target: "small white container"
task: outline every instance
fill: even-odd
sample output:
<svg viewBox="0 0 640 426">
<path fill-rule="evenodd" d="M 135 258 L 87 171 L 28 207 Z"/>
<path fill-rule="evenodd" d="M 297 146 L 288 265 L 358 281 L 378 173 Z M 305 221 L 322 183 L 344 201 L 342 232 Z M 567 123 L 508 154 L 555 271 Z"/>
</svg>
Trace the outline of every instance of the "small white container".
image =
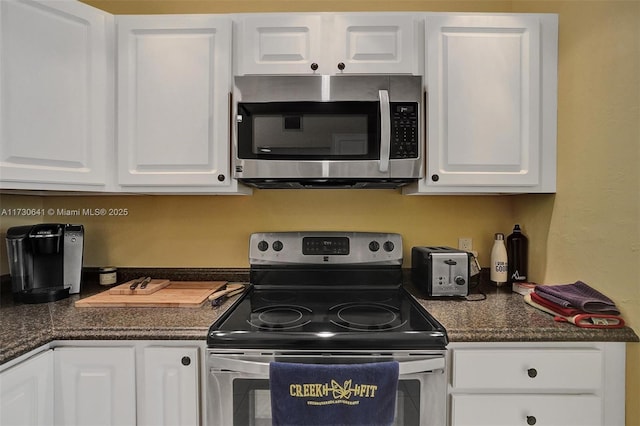
<svg viewBox="0 0 640 426">
<path fill-rule="evenodd" d="M 508 277 L 508 263 L 507 252 L 504 240 L 504 234 L 500 233 L 496 233 L 495 236 L 494 244 L 491 251 L 491 263 L 490 278 L 491 282 L 497 286 L 502 286 L 506 284 Z"/>
<path fill-rule="evenodd" d="M 100 285 L 106 285 L 104 286 L 112 285 L 116 284 L 117 280 L 117 267 L 100 267 L 99 270 L 99 281 Z"/>
</svg>

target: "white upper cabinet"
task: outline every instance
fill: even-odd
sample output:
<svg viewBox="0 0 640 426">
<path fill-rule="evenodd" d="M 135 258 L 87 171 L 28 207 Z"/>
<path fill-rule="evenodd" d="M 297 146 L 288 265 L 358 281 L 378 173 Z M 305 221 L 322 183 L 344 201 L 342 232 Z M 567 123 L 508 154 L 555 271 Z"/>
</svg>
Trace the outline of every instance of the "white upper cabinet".
<svg viewBox="0 0 640 426">
<path fill-rule="evenodd" d="M 153 16 L 117 16 L 118 80 L 118 126 L 117 141 L 118 184 L 125 190 L 149 192 L 193 192 L 236 191 L 238 187 L 231 177 L 230 167 L 229 116 L 229 97 L 231 81 L 231 20 L 227 16 L 203 15 L 159 15 Z"/>
<path fill-rule="evenodd" d="M 321 13 L 317 14 L 285 14 L 235 15 L 235 75 L 260 74 L 336 74 L 344 73 L 357 74 L 419 74 L 422 67 L 420 20 L 413 14 L 401 13 L 360 13 L 332 14 Z"/>
<path fill-rule="evenodd" d="M 4 0 L 0 2 L 0 189 L 63 189 L 102 190 L 107 182 L 107 165 L 113 140 L 113 16 L 77 1 L 38 1 Z"/>
<path fill-rule="evenodd" d="M 426 16 L 426 90 L 428 99 L 426 156 L 427 170 L 425 178 L 407 192 L 445 193 L 502 192 L 506 193 L 529 192 L 555 192 L 556 162 L 557 58 L 557 15 L 465 15 L 435 14 Z"/>
</svg>

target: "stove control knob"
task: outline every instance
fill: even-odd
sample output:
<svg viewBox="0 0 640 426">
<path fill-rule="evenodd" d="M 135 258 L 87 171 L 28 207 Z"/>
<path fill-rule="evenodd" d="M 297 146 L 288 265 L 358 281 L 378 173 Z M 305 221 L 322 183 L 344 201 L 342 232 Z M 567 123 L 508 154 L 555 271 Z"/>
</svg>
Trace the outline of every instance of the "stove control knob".
<svg viewBox="0 0 640 426">
<path fill-rule="evenodd" d="M 383 247 L 386 252 L 390 252 L 394 250 L 395 246 L 393 242 L 389 241 L 386 241 L 383 245 Z"/>
<path fill-rule="evenodd" d="M 369 244 L 369 250 L 373 252 L 377 252 L 379 249 L 380 248 L 380 244 L 376 241 L 371 241 Z"/>
<path fill-rule="evenodd" d="M 466 284 L 466 280 L 461 276 L 456 276 L 455 278 L 455 282 L 456 284 L 461 286 Z"/>
<path fill-rule="evenodd" d="M 266 251 L 268 249 L 269 245 L 266 241 L 262 240 L 258 243 L 258 249 L 262 252 Z"/>
<path fill-rule="evenodd" d="M 273 249 L 278 252 L 282 250 L 283 248 L 283 243 L 280 241 L 278 240 L 273 243 Z"/>
</svg>

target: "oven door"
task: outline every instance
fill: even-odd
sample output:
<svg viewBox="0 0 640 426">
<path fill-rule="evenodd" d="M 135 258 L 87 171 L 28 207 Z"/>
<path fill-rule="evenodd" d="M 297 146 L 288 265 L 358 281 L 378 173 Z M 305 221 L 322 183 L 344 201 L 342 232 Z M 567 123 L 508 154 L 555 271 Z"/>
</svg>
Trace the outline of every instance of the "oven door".
<svg viewBox="0 0 640 426">
<path fill-rule="evenodd" d="M 380 362 L 394 360 L 398 361 L 400 366 L 395 419 L 393 424 L 398 426 L 427 425 L 440 426 L 446 423 L 446 393 L 445 360 L 444 351 L 400 353 L 393 354 L 367 353 L 338 353 L 324 354 L 294 353 L 288 352 L 284 354 L 259 351 L 242 353 L 228 353 L 210 350 L 207 359 L 208 374 L 207 383 L 207 424 L 211 426 L 216 425 L 271 425 L 271 411 L 269 381 L 269 362 L 274 361 L 282 362 L 335 364 Z"/>
</svg>

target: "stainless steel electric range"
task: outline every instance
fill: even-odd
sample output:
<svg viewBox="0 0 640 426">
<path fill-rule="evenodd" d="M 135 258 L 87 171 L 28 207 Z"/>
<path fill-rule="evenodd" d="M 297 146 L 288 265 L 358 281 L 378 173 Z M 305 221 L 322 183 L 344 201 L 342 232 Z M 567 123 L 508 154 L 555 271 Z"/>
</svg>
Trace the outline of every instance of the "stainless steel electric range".
<svg viewBox="0 0 640 426">
<path fill-rule="evenodd" d="M 207 425 L 270 425 L 269 366 L 270 361 L 335 364 L 376 362 L 394 360 L 399 361 L 400 371 L 395 422 L 399 425 L 443 425 L 446 420 L 445 350 L 448 342 L 446 331 L 402 286 L 402 237 L 398 234 L 349 232 L 282 232 L 251 234 L 249 252 L 251 285 L 229 310 L 210 327 L 208 337 Z"/>
</svg>

